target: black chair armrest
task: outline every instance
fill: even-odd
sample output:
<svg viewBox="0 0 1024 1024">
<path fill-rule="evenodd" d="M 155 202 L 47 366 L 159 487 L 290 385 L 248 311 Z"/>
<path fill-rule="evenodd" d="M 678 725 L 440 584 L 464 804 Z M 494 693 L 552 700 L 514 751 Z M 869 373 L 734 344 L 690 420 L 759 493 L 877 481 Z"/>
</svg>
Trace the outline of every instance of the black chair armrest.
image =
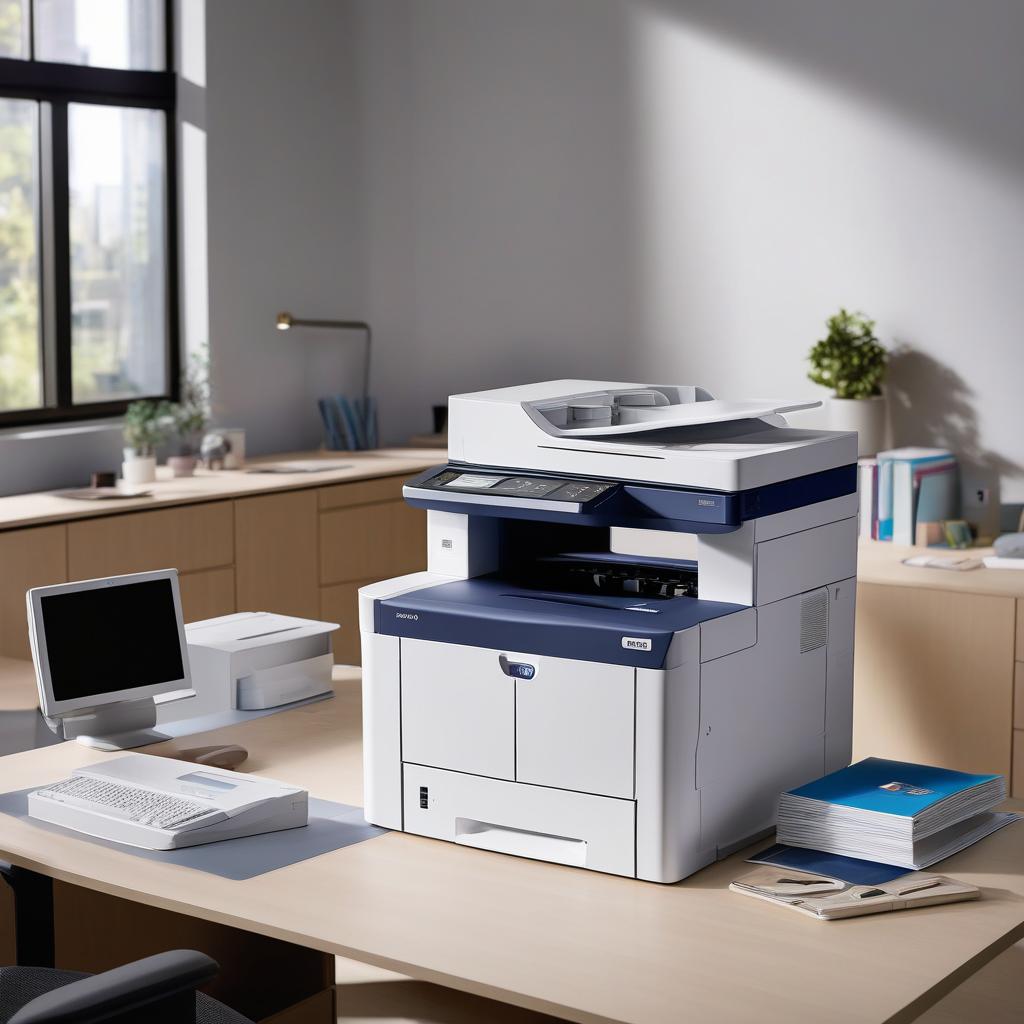
<svg viewBox="0 0 1024 1024">
<path fill-rule="evenodd" d="M 161 953 L 72 983 L 37 997 L 14 1014 L 8 1024 L 87 1024 L 126 1016 L 149 1006 L 153 1020 L 158 1019 L 161 1003 L 174 1002 L 174 997 L 182 993 L 190 993 L 218 973 L 219 965 L 205 954 L 189 950 L 175 950 Z"/>
</svg>

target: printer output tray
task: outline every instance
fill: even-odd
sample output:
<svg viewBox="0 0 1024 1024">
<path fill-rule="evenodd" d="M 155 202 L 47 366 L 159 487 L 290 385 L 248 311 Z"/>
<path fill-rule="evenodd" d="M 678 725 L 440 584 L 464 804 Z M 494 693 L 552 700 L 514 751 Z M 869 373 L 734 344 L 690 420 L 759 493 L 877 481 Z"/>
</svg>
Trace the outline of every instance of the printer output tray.
<svg viewBox="0 0 1024 1024">
<path fill-rule="evenodd" d="M 658 600 L 630 596 L 590 595 L 526 587 L 495 576 L 455 581 L 374 602 L 375 631 L 380 634 L 646 668 L 661 668 L 674 634 L 708 620 L 742 610 L 740 605 L 682 597 Z"/>
</svg>

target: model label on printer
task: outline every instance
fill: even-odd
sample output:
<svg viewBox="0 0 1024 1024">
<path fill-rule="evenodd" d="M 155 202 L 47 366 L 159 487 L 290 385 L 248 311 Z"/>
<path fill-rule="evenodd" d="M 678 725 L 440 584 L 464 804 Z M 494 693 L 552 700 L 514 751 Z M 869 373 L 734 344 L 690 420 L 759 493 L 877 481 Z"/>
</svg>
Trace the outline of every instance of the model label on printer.
<svg viewBox="0 0 1024 1024">
<path fill-rule="evenodd" d="M 398 619 L 403 619 L 415 621 L 418 621 L 419 617 L 418 613 L 396 611 L 394 616 Z"/>
<path fill-rule="evenodd" d="M 716 503 L 715 499 L 701 498 L 697 498 L 697 505 L 702 506 L 715 507 Z"/>
<path fill-rule="evenodd" d="M 649 652 L 652 650 L 652 640 L 648 638 L 622 637 L 621 642 L 622 648 Z"/>
</svg>

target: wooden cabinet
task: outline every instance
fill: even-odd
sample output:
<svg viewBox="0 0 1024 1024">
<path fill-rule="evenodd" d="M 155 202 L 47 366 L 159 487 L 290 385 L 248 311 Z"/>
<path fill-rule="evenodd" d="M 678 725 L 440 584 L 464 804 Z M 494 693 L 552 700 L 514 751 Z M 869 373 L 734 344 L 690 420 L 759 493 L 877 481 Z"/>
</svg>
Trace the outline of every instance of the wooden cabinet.
<svg viewBox="0 0 1024 1024">
<path fill-rule="evenodd" d="M 28 640 L 25 593 L 28 588 L 59 583 L 67 581 L 66 528 L 63 524 L 14 530 L 0 533 L 0 655 L 26 659 L 31 657 Z"/>
<path fill-rule="evenodd" d="M 242 499 L 235 502 L 235 575 L 237 608 L 241 611 L 269 611 L 317 619 L 319 614 L 317 512 L 317 496 L 314 490 L 301 490 Z M 365 546 L 372 547 L 377 540 L 370 533 L 361 540 Z"/>
<path fill-rule="evenodd" d="M 854 758 L 876 756 L 934 764 L 971 772 L 995 772 L 1011 776 L 1012 739 L 1015 603 L 1014 598 L 863 583 L 858 588 L 854 699 Z"/>
<path fill-rule="evenodd" d="M 68 577 L 75 580 L 175 567 L 182 573 L 232 565 L 234 558 L 232 503 L 228 500 L 77 521 L 68 525 Z"/>
<path fill-rule="evenodd" d="M 360 580 L 378 580 L 426 568 L 426 513 L 398 501 L 329 511 L 320 514 L 320 580 L 323 585 Z M 364 539 L 369 536 L 375 537 L 375 544 L 367 545 Z"/>
<path fill-rule="evenodd" d="M 360 587 L 374 581 L 370 580 L 364 580 L 324 587 L 320 590 L 320 618 L 326 621 L 339 623 L 340 628 L 333 636 L 334 661 L 339 664 L 357 665 L 361 663 L 361 646 L 358 615 L 358 592 Z"/>
<path fill-rule="evenodd" d="M 402 478 L 392 477 L 338 487 L 322 488 L 319 495 L 319 549 L 320 617 L 342 625 L 334 640 L 335 661 L 342 664 L 360 664 L 360 649 L 358 614 L 358 589 L 368 583 L 426 569 L 426 513 L 407 505 L 402 498 Z M 366 544 L 366 537 L 374 537 L 374 543 Z"/>
<path fill-rule="evenodd" d="M 229 567 L 191 573 L 180 576 L 179 580 L 184 620 L 188 622 L 229 614 L 236 611 L 235 594 L 235 573 L 233 568 Z"/>
<path fill-rule="evenodd" d="M 334 638 L 337 662 L 359 662 L 358 589 L 362 585 L 426 568 L 426 512 L 408 507 L 402 497 L 403 481 L 436 460 L 434 452 L 413 458 L 386 453 L 353 453 L 351 466 L 308 475 L 297 488 L 295 481 L 256 474 L 222 474 L 177 482 L 166 478 L 153 485 L 154 497 L 113 508 L 39 494 L 0 500 L 0 507 L 10 501 L 8 519 L 0 515 L 0 657 L 30 658 L 24 592 L 34 586 L 166 568 L 178 568 L 185 621 L 193 621 L 241 611 L 270 611 L 340 622 L 343 628 Z M 35 514 L 54 521 L 46 526 L 30 519 L 23 527 L 18 517 Z M 345 479 L 368 469 L 382 475 Z"/>
<path fill-rule="evenodd" d="M 903 559 L 928 550 L 862 541 L 859 552 L 854 704 L 854 757 L 873 755 L 926 762 L 962 770 L 1004 774 L 1011 794 L 1024 798 L 1024 573 L 985 569 L 956 573 L 906 566 Z"/>
</svg>

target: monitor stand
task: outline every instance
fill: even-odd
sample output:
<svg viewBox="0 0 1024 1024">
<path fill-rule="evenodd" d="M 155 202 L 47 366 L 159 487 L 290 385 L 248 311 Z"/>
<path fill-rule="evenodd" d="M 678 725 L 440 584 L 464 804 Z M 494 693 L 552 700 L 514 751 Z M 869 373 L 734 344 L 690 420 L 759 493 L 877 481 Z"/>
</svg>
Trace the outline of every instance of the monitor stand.
<svg viewBox="0 0 1024 1024">
<path fill-rule="evenodd" d="M 78 743 L 93 748 L 108 751 L 130 749 L 169 739 L 168 735 L 158 732 L 152 728 L 156 723 L 156 704 L 151 697 L 137 700 L 121 701 L 64 717 L 59 720 L 65 739 L 75 739 Z"/>
</svg>

